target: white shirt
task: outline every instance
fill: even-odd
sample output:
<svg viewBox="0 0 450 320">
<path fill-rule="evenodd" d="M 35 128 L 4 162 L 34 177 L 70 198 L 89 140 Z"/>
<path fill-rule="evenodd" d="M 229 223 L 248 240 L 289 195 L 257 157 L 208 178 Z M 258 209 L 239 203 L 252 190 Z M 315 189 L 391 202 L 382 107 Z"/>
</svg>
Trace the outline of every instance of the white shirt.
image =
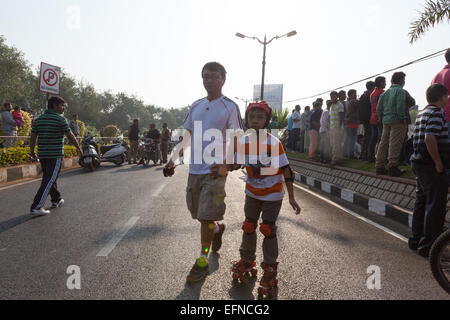
<svg viewBox="0 0 450 320">
<path fill-rule="evenodd" d="M 328 110 L 325 110 L 322 115 L 321 117 L 320 124 L 320 133 L 324 133 L 330 130 L 330 114 Z"/>
<path fill-rule="evenodd" d="M 301 129 L 301 121 L 295 121 L 296 120 L 301 120 L 301 116 L 300 112 L 296 111 L 293 114 L 292 119 L 293 117 L 294 122 L 293 125 L 293 129 Z"/>
<path fill-rule="evenodd" d="M 223 96 L 215 100 L 211 101 L 206 98 L 199 100 L 192 105 L 183 127 L 191 132 L 191 147 L 190 174 L 197 175 L 204 175 L 210 173 L 210 168 L 216 163 L 206 163 L 211 161 L 203 157 L 204 153 L 210 154 L 215 157 L 217 149 L 213 150 L 212 145 L 215 140 L 214 135 L 214 131 L 221 134 L 223 145 L 220 149 L 223 150 L 223 159 L 226 160 L 226 129 L 234 129 L 236 130 L 243 129 L 243 124 L 238 105 L 228 98 Z M 213 137 L 207 135 L 210 133 Z M 205 131 L 207 134 L 205 137 Z"/>
</svg>

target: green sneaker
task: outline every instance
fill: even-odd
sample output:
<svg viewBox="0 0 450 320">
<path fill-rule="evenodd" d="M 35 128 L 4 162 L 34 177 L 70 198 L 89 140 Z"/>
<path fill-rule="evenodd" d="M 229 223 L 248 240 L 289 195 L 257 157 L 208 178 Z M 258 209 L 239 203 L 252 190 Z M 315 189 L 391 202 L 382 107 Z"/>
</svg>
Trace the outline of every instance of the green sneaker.
<svg viewBox="0 0 450 320">
<path fill-rule="evenodd" d="M 193 283 L 198 282 L 206 278 L 208 274 L 209 268 L 209 263 L 207 258 L 206 257 L 202 257 L 198 259 L 197 259 L 188 276 L 187 277 L 186 281 L 189 283 Z"/>
</svg>

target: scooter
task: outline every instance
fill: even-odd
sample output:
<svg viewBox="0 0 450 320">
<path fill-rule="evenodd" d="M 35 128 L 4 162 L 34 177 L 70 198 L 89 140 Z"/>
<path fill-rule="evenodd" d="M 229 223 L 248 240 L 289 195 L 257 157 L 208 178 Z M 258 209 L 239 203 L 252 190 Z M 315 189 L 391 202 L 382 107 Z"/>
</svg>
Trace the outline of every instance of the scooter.
<svg viewBox="0 0 450 320">
<path fill-rule="evenodd" d="M 93 171 L 99 167 L 101 163 L 106 162 L 110 162 L 120 166 L 126 161 L 126 154 L 129 148 L 127 143 L 116 140 L 114 144 L 110 145 L 101 146 L 99 152 L 97 143 L 94 137 L 87 137 L 82 140 L 83 152 L 83 156 L 80 158 L 79 165 L 91 171 Z"/>
<path fill-rule="evenodd" d="M 94 137 L 90 136 L 86 137 L 82 140 L 82 156 L 79 160 L 80 166 L 92 172 L 93 171 L 99 168 L 101 162 L 100 155 L 99 155 L 97 142 Z"/>
</svg>

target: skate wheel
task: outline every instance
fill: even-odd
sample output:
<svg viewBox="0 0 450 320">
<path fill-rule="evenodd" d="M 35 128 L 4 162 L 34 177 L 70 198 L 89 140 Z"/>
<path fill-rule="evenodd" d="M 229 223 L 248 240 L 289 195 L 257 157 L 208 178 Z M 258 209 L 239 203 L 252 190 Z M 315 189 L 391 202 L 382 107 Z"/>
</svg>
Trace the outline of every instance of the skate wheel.
<svg viewBox="0 0 450 320">
<path fill-rule="evenodd" d="M 239 280 L 239 275 L 235 273 L 233 273 L 232 276 L 233 280 L 235 281 Z"/>
<path fill-rule="evenodd" d="M 258 270 L 254 269 L 252 270 L 251 271 L 251 276 L 253 277 L 257 277 Z"/>
</svg>

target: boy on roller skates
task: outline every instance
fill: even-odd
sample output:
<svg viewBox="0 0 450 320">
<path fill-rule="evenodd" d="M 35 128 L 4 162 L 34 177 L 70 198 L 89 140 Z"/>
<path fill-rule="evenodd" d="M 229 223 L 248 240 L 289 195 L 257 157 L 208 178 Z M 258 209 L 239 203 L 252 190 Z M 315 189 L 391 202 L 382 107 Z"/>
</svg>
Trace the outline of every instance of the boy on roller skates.
<svg viewBox="0 0 450 320">
<path fill-rule="evenodd" d="M 283 147 L 279 139 L 267 132 L 272 115 L 271 109 L 265 101 L 250 104 L 246 110 L 245 123 L 247 128 L 252 129 L 252 133 L 247 134 L 235 141 L 236 163 L 245 163 L 247 174 L 245 210 L 246 219 L 242 228 L 244 232 L 240 249 L 241 260 L 232 266 L 233 279 L 237 281 L 246 282 L 249 275 L 256 277 L 256 251 L 257 237 L 256 230 L 262 213 L 262 223 L 259 230 L 264 235 L 263 246 L 264 261 L 261 265 L 264 273 L 260 281 L 258 292 L 260 296 L 273 296 L 278 283 L 277 276 L 277 269 L 278 247 L 276 222 L 280 211 L 285 193 L 282 185 L 285 181 L 289 196 L 289 203 L 299 216 L 301 209 L 295 199 L 293 186 L 294 174 L 290 166 Z"/>
</svg>

